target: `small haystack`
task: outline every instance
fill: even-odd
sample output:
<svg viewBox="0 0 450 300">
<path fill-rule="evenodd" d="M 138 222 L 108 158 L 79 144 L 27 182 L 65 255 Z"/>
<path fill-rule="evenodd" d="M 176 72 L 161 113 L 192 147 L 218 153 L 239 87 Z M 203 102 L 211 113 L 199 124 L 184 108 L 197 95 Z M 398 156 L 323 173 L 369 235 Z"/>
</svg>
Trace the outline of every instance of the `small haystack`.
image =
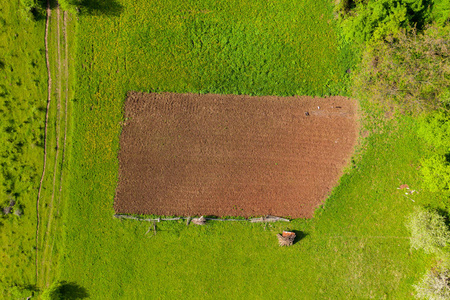
<svg viewBox="0 0 450 300">
<path fill-rule="evenodd" d="M 197 225 L 204 225 L 206 222 L 206 218 L 205 220 L 204 216 L 199 217 L 201 218 L 193 218 L 191 222 Z"/>
<path fill-rule="evenodd" d="M 296 235 L 294 232 L 287 231 L 283 231 L 283 233 L 281 234 L 277 234 L 277 236 L 279 243 L 280 246 L 289 246 L 293 245 Z"/>
</svg>

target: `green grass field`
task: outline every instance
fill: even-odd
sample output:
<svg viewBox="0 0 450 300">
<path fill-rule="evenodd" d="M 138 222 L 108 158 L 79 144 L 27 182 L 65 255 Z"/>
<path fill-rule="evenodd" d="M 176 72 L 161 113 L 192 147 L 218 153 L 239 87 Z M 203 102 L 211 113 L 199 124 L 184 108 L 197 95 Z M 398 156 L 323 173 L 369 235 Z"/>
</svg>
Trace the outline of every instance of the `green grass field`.
<svg viewBox="0 0 450 300">
<path fill-rule="evenodd" d="M 134 3 L 117 2 L 115 14 L 84 15 L 80 17 L 77 45 L 77 89 L 74 102 L 74 128 L 69 183 L 70 189 L 69 204 L 65 213 L 65 253 L 61 268 L 61 279 L 78 284 L 94 299 L 138 298 L 279 298 L 328 299 L 351 298 L 412 298 L 412 286 L 428 267 L 431 259 L 418 252 L 411 252 L 404 220 L 414 205 L 437 201 L 432 194 L 421 193 L 412 201 L 395 188 L 404 182 L 415 188 L 419 183 L 417 167 L 423 145 L 416 137 L 414 120 L 406 117 L 393 121 L 366 122 L 366 127 L 374 132 L 363 144 L 353 166 L 343 177 L 339 186 L 313 220 L 296 220 L 289 224 L 281 223 L 270 225 L 239 223 L 210 223 L 204 227 L 186 226 L 184 222 L 159 223 L 156 236 L 146 232 L 151 224 L 113 219 L 113 205 L 118 169 L 117 153 L 122 117 L 122 105 L 128 90 L 291 95 L 296 94 L 345 94 L 347 81 L 344 71 L 352 64 L 348 47 L 340 45 L 328 1 L 281 2 L 253 1 L 200 1 L 194 2 L 164 1 L 138 1 Z M 274 234 L 287 227 L 305 236 L 291 248 L 279 248 Z"/>
<path fill-rule="evenodd" d="M 68 23 L 70 68 L 69 105 L 70 123 L 68 140 L 67 165 L 55 159 L 57 113 L 54 107 L 50 112 L 48 176 L 44 178 L 43 202 L 41 206 L 40 277 L 36 283 L 35 264 L 36 197 L 43 161 L 42 135 L 47 91 L 47 77 L 44 56 L 44 20 L 33 21 L 31 14 L 20 11 L 17 3 L 2 6 L 0 12 L 0 96 L 2 164 L 0 202 L 5 206 L 13 193 L 24 212 L 23 217 L 9 216 L 0 218 L 1 245 L 0 260 L 0 298 L 11 299 L 12 286 L 36 286 L 42 290 L 53 280 L 66 280 L 73 292 L 96 299 L 210 298 L 221 299 L 257 298 L 266 299 L 413 299 L 413 285 L 431 267 L 434 257 L 410 249 L 408 232 L 403 224 L 415 205 L 438 207 L 448 212 L 447 200 L 438 194 L 423 191 L 408 198 L 397 187 L 405 182 L 413 189 L 420 189 L 419 160 L 429 149 L 416 135 L 416 119 L 406 116 L 389 119 L 362 103 L 365 111 L 362 130 L 372 133 L 359 145 L 353 160 L 330 197 L 311 220 L 294 220 L 290 223 L 260 224 L 237 222 L 210 222 L 202 227 L 175 221 L 158 223 L 155 236 L 147 222 L 113 219 L 113 206 L 118 170 L 117 154 L 126 93 L 130 90 L 265 95 L 346 95 L 349 82 L 346 71 L 355 61 L 350 46 L 341 44 L 330 1 L 179 1 L 122 1 L 94 2 L 95 6 L 81 8 L 82 14 Z M 300 238 L 293 247 L 279 248 L 275 234 L 285 229 L 295 230 Z M 58 74 L 55 55 L 57 47 L 55 9 L 53 9 L 50 27 L 51 73 Z M 55 163 L 57 176 L 65 172 L 61 195 L 56 191 L 57 211 L 49 207 Z M 50 218 L 53 224 L 45 235 Z M 57 90 L 53 88 L 52 97 L 58 97 Z"/>
</svg>

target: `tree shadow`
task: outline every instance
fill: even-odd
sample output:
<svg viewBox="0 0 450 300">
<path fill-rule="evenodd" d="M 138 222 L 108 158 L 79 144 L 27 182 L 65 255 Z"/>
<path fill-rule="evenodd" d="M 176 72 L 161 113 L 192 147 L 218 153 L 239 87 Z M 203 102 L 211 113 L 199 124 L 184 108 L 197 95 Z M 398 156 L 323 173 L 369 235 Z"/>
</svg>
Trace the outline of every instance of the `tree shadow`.
<svg viewBox="0 0 450 300">
<path fill-rule="evenodd" d="M 444 219 L 444 222 L 449 229 L 450 227 L 450 222 L 449 213 L 445 210 L 441 208 L 435 208 L 425 207 L 428 209 L 432 211 L 434 211 Z"/>
<path fill-rule="evenodd" d="M 118 16 L 123 12 L 123 7 L 120 3 L 115 0 L 80 0 L 77 5 L 79 8 L 81 14 L 85 14 L 97 16 L 101 15 L 112 16 Z"/>
<path fill-rule="evenodd" d="M 450 153 L 447 153 L 443 156 L 445 156 L 445 159 L 447 163 L 450 163 Z"/>
<path fill-rule="evenodd" d="M 81 14 L 98 16 L 102 15 L 113 16 L 119 16 L 123 10 L 123 6 L 116 0 L 66 0 L 64 1 L 71 12 L 72 8 L 74 13 L 76 9 L 76 11 Z M 33 15 L 35 20 L 46 19 L 47 0 L 37 0 L 36 5 L 30 9 Z M 49 6 L 52 11 L 57 7 L 58 3 L 56 0 L 50 0 Z"/>
<path fill-rule="evenodd" d="M 298 242 L 299 242 L 305 238 L 305 237 L 309 235 L 305 232 L 297 230 L 292 230 L 296 235 L 296 236 L 293 243 L 294 245 Z"/>
<path fill-rule="evenodd" d="M 79 299 L 83 299 L 89 297 L 87 290 L 83 287 L 74 282 L 71 282 L 61 281 L 58 287 L 55 292 L 61 297 L 58 299 L 74 300 Z"/>
<path fill-rule="evenodd" d="M 422 2 L 422 6 L 423 8 L 419 11 L 414 11 L 412 8 L 412 4 L 411 6 L 407 6 L 407 14 L 409 15 L 411 24 L 415 24 L 415 27 L 420 31 L 424 29 L 426 24 L 429 22 L 429 14 L 431 10 L 432 12 L 434 5 L 434 1 L 430 0 L 423 0 Z"/>
</svg>

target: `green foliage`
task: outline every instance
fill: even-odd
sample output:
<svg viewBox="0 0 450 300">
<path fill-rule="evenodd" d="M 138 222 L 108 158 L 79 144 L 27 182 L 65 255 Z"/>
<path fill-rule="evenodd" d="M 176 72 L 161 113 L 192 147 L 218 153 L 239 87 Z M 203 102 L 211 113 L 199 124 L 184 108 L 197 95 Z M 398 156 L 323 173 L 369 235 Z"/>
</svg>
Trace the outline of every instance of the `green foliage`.
<svg viewBox="0 0 450 300">
<path fill-rule="evenodd" d="M 430 147 L 430 151 L 424 153 L 421 163 L 422 166 L 421 171 L 424 181 L 424 185 L 428 190 L 436 192 L 448 192 L 450 189 L 450 166 L 449 162 L 450 148 L 450 117 L 448 113 L 449 112 L 439 111 L 420 118 L 419 125 L 418 134 Z"/>
<path fill-rule="evenodd" d="M 40 20 L 44 19 L 46 13 L 45 9 L 47 4 L 43 2 L 46 0 L 20 0 L 19 3 L 20 3 L 18 8 L 23 12 L 24 12 L 23 16 L 32 15 L 34 20 Z"/>
<path fill-rule="evenodd" d="M 44 46 L 44 29 L 45 23 L 41 20 L 33 20 L 31 13 L 23 13 L 23 4 L 18 1 L 3 1 L 0 10 L 0 144 L 0 207 L 8 206 L 11 199 L 16 201 L 15 209 L 20 207 L 23 212 L 23 217 L 12 215 L 0 218 L 0 294 L 0 298 L 14 299 L 9 293 L 15 291 L 7 288 L 14 285 L 23 286 L 35 283 L 34 253 L 36 222 L 35 206 L 43 155 L 42 142 L 44 112 L 43 108 L 46 100 L 46 84 L 47 80 L 44 54 L 42 50 Z"/>
<path fill-rule="evenodd" d="M 411 247 L 414 249 L 422 249 L 427 253 L 437 253 L 450 242 L 450 233 L 443 217 L 436 212 L 419 207 L 415 207 L 415 211 L 409 216 L 406 225 L 411 233 Z"/>
<path fill-rule="evenodd" d="M 100 0 L 61 0 L 57 2 L 63 10 L 71 12 L 73 14 L 98 15 L 118 16 L 122 12 L 123 6 L 115 0 L 102 1 Z"/>
<path fill-rule="evenodd" d="M 446 0 L 435 0 L 434 2 L 434 6 L 432 12 L 432 18 L 436 23 L 440 25 L 444 25 L 446 22 L 450 20 L 450 1 Z"/>
<path fill-rule="evenodd" d="M 450 24 L 445 27 L 438 27 L 434 26 L 427 28 L 423 34 L 418 34 L 415 30 L 407 32 L 403 31 L 397 35 L 397 40 L 381 41 L 365 49 L 362 60 L 358 69 L 353 76 L 353 94 L 360 99 L 366 99 L 383 106 L 390 107 L 395 106 L 403 110 L 416 112 L 444 107 L 449 104 L 450 70 L 450 49 L 448 45 L 450 38 Z"/>
<path fill-rule="evenodd" d="M 441 153 L 450 150 L 450 116 L 447 112 L 439 111 L 432 114 L 428 114 L 419 121 L 420 125 L 418 132 L 419 136 L 427 142 L 431 146 L 437 151 Z"/>
<path fill-rule="evenodd" d="M 28 11 L 32 10 L 31 9 L 36 7 L 37 5 L 37 0 L 20 0 L 21 3 L 24 8 Z"/>
<path fill-rule="evenodd" d="M 36 292 L 36 289 L 32 286 L 18 286 L 16 285 L 9 288 L 8 291 L 11 298 L 12 299 L 26 299 L 31 296 L 34 296 Z"/>
<path fill-rule="evenodd" d="M 446 269 L 433 269 L 424 275 L 422 279 L 418 284 L 414 286 L 416 290 L 416 297 L 420 299 L 437 300 L 445 300 L 450 299 L 450 270 Z"/>
<path fill-rule="evenodd" d="M 366 2 L 358 1 L 354 9 L 347 13 L 341 13 L 342 20 L 341 24 L 343 28 L 345 37 L 349 40 L 355 41 L 356 43 L 373 42 L 379 41 L 391 35 L 396 36 L 400 33 L 402 29 L 409 29 L 418 26 L 419 28 L 423 26 L 428 18 L 428 0 L 371 0 Z M 344 12 L 350 10 L 346 9 Z"/>
<path fill-rule="evenodd" d="M 80 1 L 78 0 L 59 0 L 58 3 L 60 5 L 61 9 L 65 11 L 69 11 L 70 13 L 75 14 L 77 13 L 79 8 L 77 7 L 80 5 Z"/>
<path fill-rule="evenodd" d="M 420 161 L 422 166 L 421 171 L 424 181 L 424 187 L 431 191 L 436 192 L 444 192 L 450 190 L 450 165 L 446 156 L 437 154 L 430 157 L 425 158 Z"/>
</svg>

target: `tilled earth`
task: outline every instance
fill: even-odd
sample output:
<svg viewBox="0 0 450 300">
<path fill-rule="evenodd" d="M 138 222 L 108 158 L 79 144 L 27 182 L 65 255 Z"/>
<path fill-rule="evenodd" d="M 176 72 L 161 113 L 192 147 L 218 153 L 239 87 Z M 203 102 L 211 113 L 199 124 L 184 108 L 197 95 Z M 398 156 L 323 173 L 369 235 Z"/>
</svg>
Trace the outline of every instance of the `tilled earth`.
<svg viewBox="0 0 450 300">
<path fill-rule="evenodd" d="M 331 97 L 327 98 L 225 95 L 212 95 L 161 93 L 144 93 L 130 92 L 125 104 L 125 122 L 120 140 L 119 163 L 119 179 L 114 206 L 116 213 L 192 216 L 198 215 L 233 216 L 249 216 L 272 215 L 299 218 L 309 218 L 313 216 L 314 209 L 323 202 L 337 182 L 352 154 L 357 138 L 358 131 L 356 102 L 346 97 Z"/>
</svg>

